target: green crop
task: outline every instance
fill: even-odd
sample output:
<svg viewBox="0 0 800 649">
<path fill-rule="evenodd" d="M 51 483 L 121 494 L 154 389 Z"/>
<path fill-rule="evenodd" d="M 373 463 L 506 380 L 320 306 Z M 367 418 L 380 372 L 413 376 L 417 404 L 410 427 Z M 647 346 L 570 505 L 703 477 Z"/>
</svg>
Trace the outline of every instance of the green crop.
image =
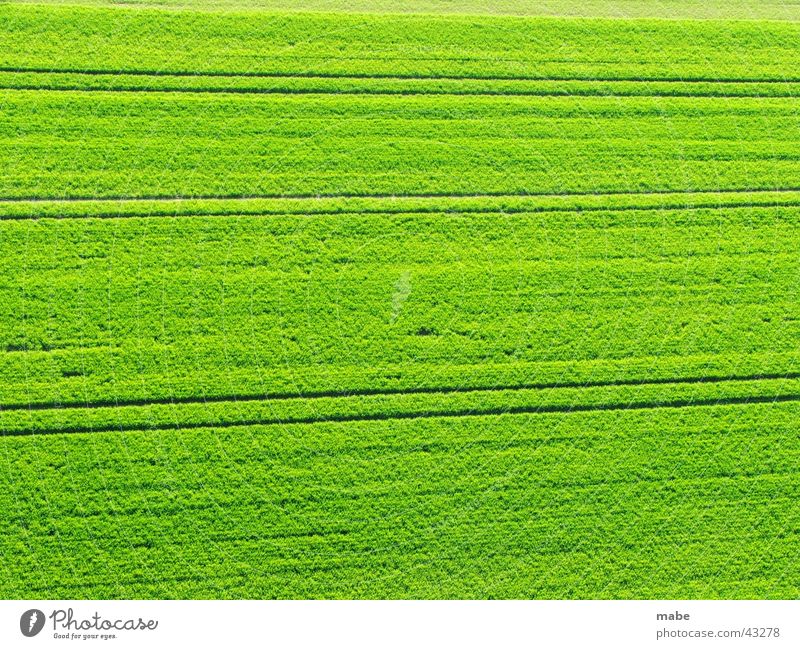
<svg viewBox="0 0 800 649">
<path fill-rule="evenodd" d="M 421 0 L 405 15 L 387 15 L 385 3 L 306 0 L 297 12 L 281 0 L 211 0 L 181 12 L 182 0 L 142 1 L 151 8 L 12 3 L 0 4 L 0 526 L 0 597 L 34 599 L 112 598 L 796 598 L 800 481 L 800 121 L 800 27 L 789 8 L 765 3 L 739 22 L 745 3 L 628 3 L 624 20 L 577 2 L 543 1 L 536 15 L 473 15 L 476 3 Z M 498 14 L 529 14 L 532 4 L 510 0 L 492 9 Z"/>
<path fill-rule="evenodd" d="M 479 0 L 405 0 L 399 3 L 392 0 L 269 0 L 125 0 L 124 6 L 148 8 L 188 9 L 206 11 L 289 12 L 323 12 L 380 14 L 481 14 L 515 15 L 632 18 L 686 18 L 756 20 L 798 20 L 797 6 L 776 0 L 763 0 L 755 4 L 750 0 L 672 0 L 666 3 L 654 3 L 648 0 L 584 0 L 580 3 L 573 0 L 540 0 L 533 4 L 527 0 L 495 0 L 489 3 Z M 48 5 L 121 6 L 119 0 L 47 0 Z M 15 0 L 19 3 L 42 4 L 42 0 Z"/>
<path fill-rule="evenodd" d="M 788 404 L 563 415 L 551 414 L 264 427 L 71 436 L 14 438 L 14 455 L 3 471 L 3 554 L 13 553 L 20 560 L 1 564 L 7 595 L 19 593 L 109 597 L 648 597 L 704 597 L 793 596 L 795 588 L 773 569 L 794 561 L 790 530 L 797 528 L 797 405 Z M 692 581 L 692 574 L 710 572 L 716 579 Z M 24 500 L 13 496 L 19 484 L 27 484 Z M 36 538 L 36 552 L 25 549 Z"/>
<path fill-rule="evenodd" d="M 620 192 L 799 189 L 797 102 L 791 98 L 594 97 L 290 95 L 264 95 L 57 91 L 50 93 L 0 90 L 5 128 L 13 140 L 0 143 L 0 192 L 10 198 L 230 196 L 403 195 L 471 195 Z"/>
</svg>

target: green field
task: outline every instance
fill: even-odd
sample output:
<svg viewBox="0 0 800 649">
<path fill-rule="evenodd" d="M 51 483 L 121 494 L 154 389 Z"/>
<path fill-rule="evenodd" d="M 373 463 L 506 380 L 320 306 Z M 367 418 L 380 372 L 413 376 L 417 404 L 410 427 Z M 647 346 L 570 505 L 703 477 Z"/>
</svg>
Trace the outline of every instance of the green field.
<svg viewBox="0 0 800 649">
<path fill-rule="evenodd" d="M 800 9 L 788 3 L 508 1 L 504 3 L 444 2 L 210 0 L 202 3 L 145 0 L 131 3 L 0 3 L 0 526 L 0 597 L 9 599 L 151 598 L 799 598 L 800 583 Z"/>
<path fill-rule="evenodd" d="M 114 6 L 126 8 L 201 9 L 205 11 L 260 11 L 308 13 L 426 14 L 435 15 L 448 14 L 577 17 L 696 19 L 777 20 L 800 20 L 800 5 L 790 0 L 583 0 L 457 0 L 163 0 L 11 0 L 16 4 L 34 4 L 98 6 Z"/>
</svg>

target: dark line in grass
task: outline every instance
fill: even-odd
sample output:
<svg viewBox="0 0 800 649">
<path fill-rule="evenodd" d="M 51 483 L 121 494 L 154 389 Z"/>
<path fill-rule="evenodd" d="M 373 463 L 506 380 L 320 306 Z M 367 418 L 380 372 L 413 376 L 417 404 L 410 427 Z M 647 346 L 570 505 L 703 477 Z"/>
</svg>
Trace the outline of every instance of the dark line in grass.
<svg viewBox="0 0 800 649">
<path fill-rule="evenodd" d="M 616 380 L 534 382 L 511 385 L 473 386 L 421 386 L 406 388 L 367 388 L 348 390 L 321 390 L 298 393 L 279 392 L 273 393 L 174 397 L 147 399 L 100 400 L 87 402 L 40 402 L 36 403 L 0 405 L 0 411 L 36 411 L 74 409 L 90 409 L 163 405 L 198 405 L 212 403 L 257 402 L 312 399 L 429 394 L 454 394 L 476 392 L 493 392 L 581 388 L 638 386 L 682 384 L 709 384 L 800 379 L 800 372 L 787 372 L 750 375 L 643 378 L 622 379 Z"/>
<path fill-rule="evenodd" d="M 268 418 L 234 421 L 212 422 L 191 422 L 180 424 L 163 423 L 147 427 L 137 424 L 121 424 L 106 426 L 71 426 L 60 428 L 32 428 L 6 431 L 2 434 L 10 437 L 38 435 L 76 434 L 127 432 L 149 432 L 278 425 L 340 423 L 445 418 L 459 418 L 527 414 L 541 414 L 647 410 L 654 409 L 676 409 L 680 408 L 800 402 L 800 394 L 789 395 L 734 397 L 716 399 L 678 400 L 659 402 L 641 402 L 581 405 L 520 406 L 479 410 L 445 410 L 434 412 L 414 412 L 337 415 L 290 418 Z"/>
<path fill-rule="evenodd" d="M 403 194 L 378 193 L 372 194 L 344 193 L 303 193 L 287 194 L 167 195 L 163 194 L 134 196 L 127 195 L 50 197 L 46 196 L 26 196 L 0 197 L 0 203 L 28 203 L 125 202 L 135 203 L 148 201 L 179 202 L 215 200 L 275 200 L 372 199 L 393 200 L 416 199 L 464 199 L 497 198 L 517 199 L 524 198 L 556 198 L 589 197 L 694 195 L 701 194 L 717 195 L 722 194 L 744 194 L 787 193 L 800 192 L 800 186 L 774 188 L 723 188 L 640 190 L 586 190 L 567 192 L 529 192 L 517 193 L 499 192 L 465 193 L 427 192 Z"/>
<path fill-rule="evenodd" d="M 67 74 L 91 76 L 124 76 L 194 78 L 199 77 L 242 78 L 313 79 L 364 79 L 393 80 L 492 81 L 515 81 L 544 82 L 551 81 L 654 83 L 699 83 L 780 84 L 800 82 L 800 77 L 769 78 L 743 77 L 716 78 L 712 77 L 646 76 L 625 77 L 611 76 L 595 76 L 589 77 L 562 75 L 555 76 L 491 75 L 416 74 L 312 72 L 242 71 L 131 70 L 122 69 L 114 70 L 95 68 L 69 68 L 51 69 L 40 67 L 26 67 L 0 66 L 0 73 L 61 74 Z"/>
<path fill-rule="evenodd" d="M 404 215 L 423 214 L 516 214 L 541 213 L 656 211 L 694 211 L 701 210 L 791 207 L 800 207 L 800 202 L 775 202 L 719 203 L 704 205 L 641 205 L 607 206 L 535 206 L 527 208 L 429 208 L 421 207 L 417 209 L 364 209 L 360 210 L 346 209 L 338 210 L 334 209 L 297 211 L 274 210 L 212 212 L 191 212 L 177 213 L 173 211 L 156 211 L 145 213 L 106 212 L 91 214 L 67 214 L 63 215 L 31 214 L 0 215 L 0 221 L 8 221 L 50 219 L 65 220 L 148 218 L 207 218 L 244 217 L 296 216 Z"/>
<path fill-rule="evenodd" d="M 17 85 L 15 86 L 0 86 L 0 90 L 21 91 L 107 93 L 224 94 L 249 95 L 311 95 L 384 96 L 423 96 L 540 97 L 629 97 L 654 98 L 659 97 L 696 98 L 754 98 L 758 99 L 781 98 L 796 98 L 800 92 L 773 94 L 759 94 L 743 92 L 721 92 L 717 93 L 677 91 L 639 93 L 635 92 L 605 92 L 586 90 L 569 91 L 503 90 L 456 90 L 434 89 L 429 90 L 413 89 L 330 89 L 246 88 L 157 88 L 122 86 L 99 88 L 60 85 L 55 86 Z"/>
</svg>

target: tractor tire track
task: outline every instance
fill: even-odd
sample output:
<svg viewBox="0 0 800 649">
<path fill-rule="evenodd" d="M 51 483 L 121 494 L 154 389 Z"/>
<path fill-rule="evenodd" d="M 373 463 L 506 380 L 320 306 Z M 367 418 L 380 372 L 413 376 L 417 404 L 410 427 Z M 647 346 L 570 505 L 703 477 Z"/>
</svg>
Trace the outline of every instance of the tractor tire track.
<svg viewBox="0 0 800 649">
<path fill-rule="evenodd" d="M 148 426 L 121 423 L 116 425 L 27 428 L 6 431 L 0 436 L 11 437 L 38 435 L 117 433 L 124 432 L 158 432 L 206 429 L 223 429 L 240 427 L 386 421 L 466 418 L 511 415 L 569 414 L 591 412 L 627 411 L 768 404 L 800 402 L 800 393 L 769 396 L 747 396 L 712 399 L 690 399 L 620 403 L 561 405 L 541 405 L 501 407 L 482 409 L 460 409 L 433 411 L 331 415 L 313 417 L 259 418 L 236 421 L 173 423 L 161 423 Z"/>
</svg>

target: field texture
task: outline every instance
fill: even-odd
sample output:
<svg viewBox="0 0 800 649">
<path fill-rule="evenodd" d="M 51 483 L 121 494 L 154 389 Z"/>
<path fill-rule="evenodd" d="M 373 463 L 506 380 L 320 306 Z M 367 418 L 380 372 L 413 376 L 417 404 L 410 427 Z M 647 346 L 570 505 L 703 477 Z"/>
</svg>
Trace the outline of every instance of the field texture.
<svg viewBox="0 0 800 649">
<path fill-rule="evenodd" d="M 17 4 L 34 4 L 100 6 L 176 9 L 202 9 L 208 11 L 259 11 L 304 13 L 319 12 L 384 14 L 452 14 L 627 18 L 778 20 L 800 20 L 800 5 L 792 0 L 493 0 L 168 0 L 11 0 Z"/>
<path fill-rule="evenodd" d="M 0 568 L 0 598 L 798 598 L 800 589 L 800 26 L 784 5 L 763 3 L 743 21 L 688 20 L 700 3 L 658 3 L 679 19 L 524 16 L 384 14 L 380 2 L 354 4 L 357 14 L 309 1 L 307 14 L 245 1 L 211 10 L 0 4 Z M 747 13 L 747 2 L 732 2 L 725 10 Z"/>
</svg>

